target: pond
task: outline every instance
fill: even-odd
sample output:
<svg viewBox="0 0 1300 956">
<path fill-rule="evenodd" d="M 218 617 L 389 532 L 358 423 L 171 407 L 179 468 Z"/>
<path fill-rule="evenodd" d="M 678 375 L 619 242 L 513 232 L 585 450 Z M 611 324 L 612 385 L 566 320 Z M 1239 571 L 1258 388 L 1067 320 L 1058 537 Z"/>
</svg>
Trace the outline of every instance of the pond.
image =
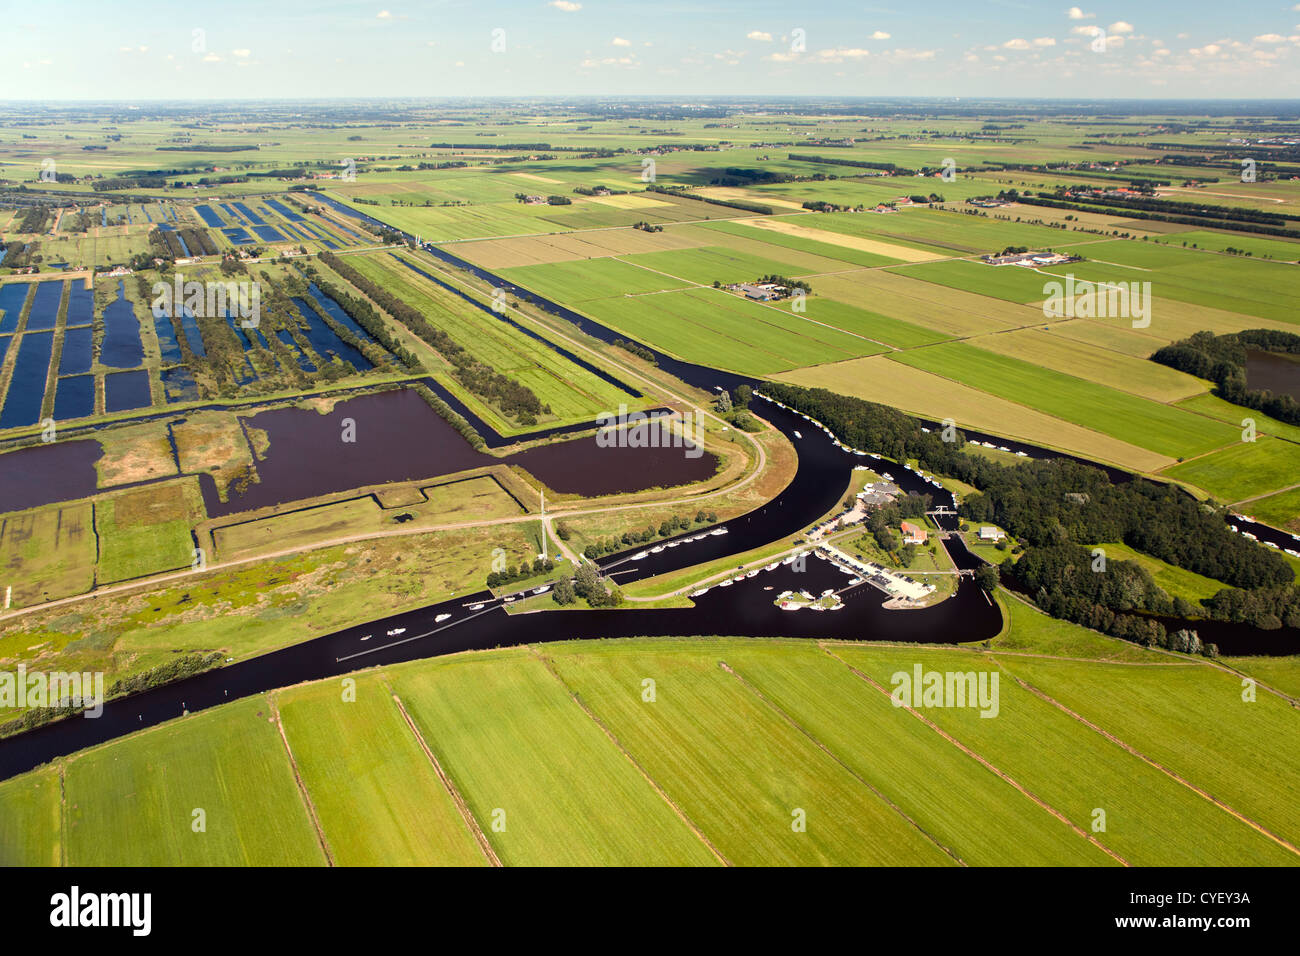
<svg viewBox="0 0 1300 956">
<path fill-rule="evenodd" d="M 93 328 L 88 327 L 66 328 L 63 337 L 63 344 L 58 373 L 60 375 L 75 375 L 90 372 L 92 360 Z"/>
<path fill-rule="evenodd" d="M 36 293 L 30 308 L 26 327 L 27 331 L 42 331 L 54 329 L 57 323 L 58 312 L 62 297 L 64 283 L 45 281 L 36 284 Z"/>
<path fill-rule="evenodd" d="M 144 353 L 139 324 L 133 304 L 125 297 L 125 282 L 118 282 L 118 299 L 105 307 L 103 314 L 105 329 L 100 358 L 101 364 L 114 368 L 137 368 L 143 361 Z"/>
<path fill-rule="evenodd" d="M 0 284 L 0 310 L 3 314 L 0 318 L 0 334 L 16 332 L 21 313 L 32 283 L 21 282 Z"/>
<path fill-rule="evenodd" d="M 1253 350 L 1248 350 L 1246 366 L 1247 387 L 1251 389 L 1266 389 L 1276 395 L 1288 395 L 1300 402 L 1300 355 L 1294 355 Z"/>
<path fill-rule="evenodd" d="M 150 407 L 151 401 L 149 374 L 147 370 L 139 370 L 109 374 L 104 377 L 105 393 L 105 411 L 110 413 Z"/>
<path fill-rule="evenodd" d="M 18 345 L 18 352 L 3 409 L 0 413 L 0 429 L 33 425 L 39 420 L 50 362 L 53 342 L 53 331 L 25 332 Z"/>
<path fill-rule="evenodd" d="M 85 374 L 57 379 L 53 416 L 58 421 L 87 417 L 94 412 L 95 384 L 93 375 Z"/>
</svg>

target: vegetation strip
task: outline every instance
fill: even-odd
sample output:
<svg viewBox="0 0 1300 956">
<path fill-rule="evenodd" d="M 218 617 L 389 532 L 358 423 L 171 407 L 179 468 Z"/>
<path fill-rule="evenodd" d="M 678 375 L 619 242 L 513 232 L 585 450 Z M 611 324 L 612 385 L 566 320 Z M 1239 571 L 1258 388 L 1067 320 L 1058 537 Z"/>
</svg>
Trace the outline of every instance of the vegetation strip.
<svg viewBox="0 0 1300 956">
<path fill-rule="evenodd" d="M 734 677 L 745 689 L 756 697 L 768 708 L 822 751 L 917 831 L 962 867 L 969 865 L 949 847 L 943 844 L 900 807 L 846 764 L 842 759 L 736 671 L 724 661 L 718 661 L 719 668 Z"/>
<path fill-rule="evenodd" d="M 610 741 L 623 755 L 691 831 L 710 851 L 719 862 L 728 867 L 733 865 L 689 817 L 681 807 L 671 798 L 627 749 L 612 731 L 585 703 L 577 693 L 565 681 L 555 668 L 551 658 L 530 646 L 533 653 L 569 694 L 574 703 L 598 726 Z"/>
<path fill-rule="evenodd" d="M 301 798 L 310 817 L 322 851 L 329 867 L 336 865 L 329 845 L 310 794 L 303 780 L 287 737 L 274 695 L 268 695 L 268 703 L 276 724 L 279 735 L 284 745 L 290 766 Z"/>
<path fill-rule="evenodd" d="M 439 778 L 451 796 L 466 826 L 474 837 L 484 855 L 493 867 L 501 867 L 502 863 L 459 791 L 447 775 L 431 750 L 397 694 L 393 692 L 392 697 L 406 722 Z"/>
<path fill-rule="evenodd" d="M 1096 725 L 1021 678 L 1007 672 L 1018 684 L 1041 699 L 1146 763 L 1262 834 L 1292 853 L 1300 857 L 1300 849 L 1255 821 L 1234 809 L 1180 775 L 1144 754 L 1117 736 Z"/>
<path fill-rule="evenodd" d="M 1128 861 L 1074 823 L 1063 813 L 1036 796 L 1017 781 L 973 750 L 967 747 L 911 706 L 904 706 L 907 711 L 947 741 L 1013 787 L 1038 806 L 1058 819 L 1125 867 L 1131 866 Z M 827 654 L 842 664 L 852 673 L 887 697 L 893 697 L 888 690 L 830 650 L 826 643 L 820 641 L 818 646 Z"/>
</svg>

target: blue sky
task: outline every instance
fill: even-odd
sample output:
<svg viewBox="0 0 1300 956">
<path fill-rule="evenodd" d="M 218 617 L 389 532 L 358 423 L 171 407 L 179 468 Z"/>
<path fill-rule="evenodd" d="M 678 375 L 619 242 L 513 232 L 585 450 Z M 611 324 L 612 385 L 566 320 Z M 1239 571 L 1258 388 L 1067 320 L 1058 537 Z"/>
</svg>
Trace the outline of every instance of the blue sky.
<svg viewBox="0 0 1300 956">
<path fill-rule="evenodd" d="M 704 0 L 694 4 L 671 0 L 462 0 L 351 2 L 336 0 L 240 0 L 185 8 L 173 2 L 1 2 L 7 64 L 0 97 L 31 99 L 138 99 L 574 95 L 767 95 L 1294 98 L 1300 88 L 1300 2 L 1096 2 L 1080 6 L 1048 0 L 884 0 L 878 3 Z"/>
</svg>

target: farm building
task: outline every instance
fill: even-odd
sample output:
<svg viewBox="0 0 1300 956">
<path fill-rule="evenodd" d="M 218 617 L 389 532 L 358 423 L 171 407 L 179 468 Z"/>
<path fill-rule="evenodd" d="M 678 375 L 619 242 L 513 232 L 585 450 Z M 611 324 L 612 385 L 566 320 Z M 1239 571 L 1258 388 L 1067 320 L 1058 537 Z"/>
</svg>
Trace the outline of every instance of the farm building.
<svg viewBox="0 0 1300 956">
<path fill-rule="evenodd" d="M 983 541 L 997 542 L 1005 538 L 1005 533 L 996 527 L 990 526 L 981 526 L 979 530 L 979 538 Z"/>
<path fill-rule="evenodd" d="M 929 533 L 923 528 L 906 521 L 901 523 L 904 544 L 909 544 L 920 545 L 925 543 Z"/>
</svg>

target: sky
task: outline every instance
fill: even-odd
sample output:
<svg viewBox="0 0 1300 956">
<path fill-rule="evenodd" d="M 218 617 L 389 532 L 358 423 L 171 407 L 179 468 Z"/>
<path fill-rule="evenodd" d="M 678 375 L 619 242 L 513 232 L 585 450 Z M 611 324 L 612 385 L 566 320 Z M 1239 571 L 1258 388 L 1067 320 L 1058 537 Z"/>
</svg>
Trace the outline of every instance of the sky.
<svg viewBox="0 0 1300 956">
<path fill-rule="evenodd" d="M 355 2 L 336 0 L 231 0 L 186 8 L 173 2 L 84 0 L 0 1 L 6 69 L 0 77 L 0 99 L 87 100 L 628 95 L 683 97 L 719 95 L 1172 98 L 1295 98 L 1300 87 L 1300 3 L 1277 0 L 1061 3 L 1054 0 L 884 0 L 880 2 L 733 0 L 459 0 Z"/>
</svg>

